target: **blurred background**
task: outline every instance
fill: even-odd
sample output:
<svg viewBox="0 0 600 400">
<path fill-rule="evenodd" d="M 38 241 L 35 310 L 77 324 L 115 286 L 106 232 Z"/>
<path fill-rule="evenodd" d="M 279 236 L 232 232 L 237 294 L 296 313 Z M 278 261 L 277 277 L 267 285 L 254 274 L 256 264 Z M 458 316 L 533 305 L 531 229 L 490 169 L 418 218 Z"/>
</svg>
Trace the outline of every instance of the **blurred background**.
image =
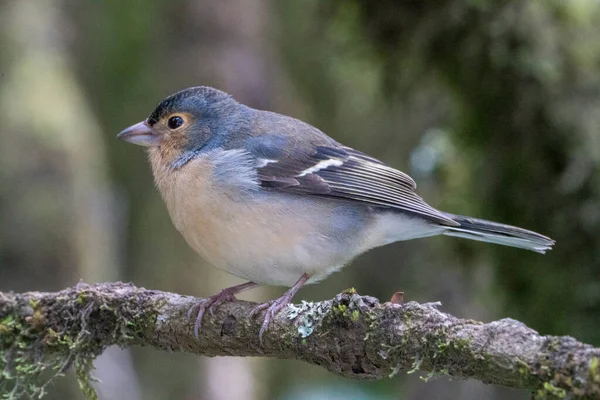
<svg viewBox="0 0 600 400">
<path fill-rule="evenodd" d="M 545 256 L 515 249 L 445 237 L 398 243 L 369 252 L 321 284 L 303 289 L 295 300 L 322 300 L 350 287 L 386 301 L 399 289 L 409 301 L 442 301 L 444 312 L 485 321 L 512 316 L 544 334 L 573 336 L 585 342 L 600 346 L 600 61 L 600 2 L 591 0 L 445 0 L 441 1 L 191 0 L 128 2 L 109 0 L 93 2 L 0 0 L 0 291 L 57 290 L 78 283 L 125 280 L 147 288 L 204 296 L 241 281 L 208 266 L 189 249 L 172 225 L 157 191 L 143 149 L 114 140 L 120 130 L 145 118 L 163 97 L 186 86 L 210 85 L 231 93 L 242 103 L 304 119 L 340 141 L 368 153 L 414 176 L 421 196 L 442 210 L 505 222 L 538 231 L 557 240 L 556 248 Z M 95 362 L 101 399 L 482 399 L 528 399 L 529 394 L 468 381 L 449 381 L 444 377 L 425 384 L 415 373 L 377 382 L 350 381 L 296 361 L 247 358 L 208 358 L 138 349 L 110 349 Z M 48 399 L 82 399 L 71 373 L 53 384 Z M 277 296 L 285 289 L 272 287 L 252 291 L 241 297 L 259 302 Z"/>
</svg>

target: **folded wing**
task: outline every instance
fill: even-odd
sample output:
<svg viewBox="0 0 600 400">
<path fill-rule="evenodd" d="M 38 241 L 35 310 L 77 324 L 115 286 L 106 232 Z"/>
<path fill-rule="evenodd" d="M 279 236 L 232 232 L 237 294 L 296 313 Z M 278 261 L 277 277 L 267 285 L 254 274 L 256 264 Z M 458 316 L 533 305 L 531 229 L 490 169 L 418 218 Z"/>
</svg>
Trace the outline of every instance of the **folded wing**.
<svg viewBox="0 0 600 400">
<path fill-rule="evenodd" d="M 390 167 L 378 160 L 351 148 L 343 146 L 321 145 L 301 147 L 302 151 L 287 152 L 282 151 L 276 159 L 263 160 L 258 171 L 258 177 L 264 189 L 342 199 L 379 207 L 395 209 L 417 215 L 440 224 L 450 226 L 459 226 L 456 222 L 448 216 L 425 203 L 415 192 L 416 186 L 414 181 L 406 174 Z"/>
</svg>

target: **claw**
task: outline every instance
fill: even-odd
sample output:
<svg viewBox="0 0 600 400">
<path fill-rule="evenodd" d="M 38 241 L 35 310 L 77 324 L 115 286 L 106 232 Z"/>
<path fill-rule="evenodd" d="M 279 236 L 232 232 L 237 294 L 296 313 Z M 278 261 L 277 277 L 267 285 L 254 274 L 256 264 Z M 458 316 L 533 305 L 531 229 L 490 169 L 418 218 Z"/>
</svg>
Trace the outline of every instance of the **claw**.
<svg viewBox="0 0 600 400">
<path fill-rule="evenodd" d="M 202 301 L 204 302 L 199 303 L 198 307 L 199 309 L 194 326 L 194 336 L 197 341 L 199 337 L 198 334 L 199 330 L 202 324 L 203 315 L 204 315 L 206 308 L 205 303 L 207 303 L 207 301 Z"/>
<path fill-rule="evenodd" d="M 191 316 L 196 308 L 199 306 L 199 303 L 195 303 L 192 307 L 191 306 L 187 313 L 187 319 L 190 320 L 191 318 Z"/>
<path fill-rule="evenodd" d="M 188 320 L 193 313 L 194 309 L 198 308 L 198 312 L 194 326 L 194 335 L 197 340 L 198 338 L 198 333 L 200 328 L 201 328 L 203 316 L 207 310 L 210 312 L 211 316 L 214 316 L 214 307 L 217 307 L 224 303 L 229 302 L 235 301 L 237 300 L 235 296 L 228 288 L 223 290 L 217 294 L 210 297 L 199 302 L 192 306 L 188 312 Z"/>
<path fill-rule="evenodd" d="M 198 309 L 198 313 L 194 325 L 194 336 L 198 341 L 198 333 L 202 325 L 203 317 L 207 309 L 213 317 L 214 315 L 214 307 L 217 307 L 227 302 L 231 302 L 237 300 L 235 294 L 254 287 L 259 286 L 251 281 L 243 284 L 224 289 L 218 293 L 203 300 L 195 304 L 188 310 L 187 316 L 190 320 L 195 310 Z"/>
<path fill-rule="evenodd" d="M 271 321 L 275 316 L 279 312 L 289 304 L 298 290 L 304 285 L 309 278 L 308 274 L 303 274 L 296 284 L 293 286 L 279 298 L 258 305 L 251 310 L 250 315 L 251 316 L 261 311 L 266 310 L 264 319 L 259 332 L 259 341 L 262 347 L 263 343 L 263 335 L 268 328 Z"/>
<path fill-rule="evenodd" d="M 249 314 L 249 317 L 253 317 L 256 313 L 260 312 L 269 308 L 269 307 L 274 301 L 275 300 L 271 300 L 264 303 L 262 303 L 258 305 L 251 310 Z"/>
<path fill-rule="evenodd" d="M 275 300 L 270 301 L 259 305 L 252 310 L 251 314 L 257 311 L 261 311 L 266 309 L 265 317 L 260 329 L 259 334 L 259 339 L 261 346 L 263 343 L 262 339 L 263 335 L 268 328 L 271 321 L 275 316 L 278 313 L 289 304 L 293 296 L 286 293 L 281 297 Z"/>
</svg>

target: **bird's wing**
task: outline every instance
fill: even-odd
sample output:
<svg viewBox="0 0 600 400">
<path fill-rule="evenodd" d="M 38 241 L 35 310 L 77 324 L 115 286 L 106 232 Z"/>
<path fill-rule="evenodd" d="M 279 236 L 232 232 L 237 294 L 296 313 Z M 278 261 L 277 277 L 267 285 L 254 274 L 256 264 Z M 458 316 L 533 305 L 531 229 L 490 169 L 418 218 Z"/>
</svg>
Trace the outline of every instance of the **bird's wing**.
<svg viewBox="0 0 600 400">
<path fill-rule="evenodd" d="M 343 146 L 332 140 L 326 141 L 323 145 L 290 143 L 286 140 L 277 140 L 273 136 L 258 147 L 253 145 L 255 155 L 258 157 L 258 176 L 261 186 L 266 189 L 293 193 L 336 198 L 363 203 L 367 205 L 392 208 L 415 214 L 444 225 L 459 226 L 450 217 L 428 205 L 415 193 L 416 185 L 410 176 L 386 165 L 382 162 L 359 151 Z M 276 148 L 282 144 L 287 144 L 286 149 Z"/>
</svg>

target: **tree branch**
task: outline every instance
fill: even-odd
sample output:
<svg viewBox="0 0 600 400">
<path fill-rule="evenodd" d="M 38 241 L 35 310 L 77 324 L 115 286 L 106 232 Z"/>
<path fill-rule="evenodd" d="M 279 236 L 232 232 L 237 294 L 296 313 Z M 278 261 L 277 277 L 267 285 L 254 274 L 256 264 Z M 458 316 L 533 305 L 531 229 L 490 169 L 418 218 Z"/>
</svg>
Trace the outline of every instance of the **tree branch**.
<svg viewBox="0 0 600 400">
<path fill-rule="evenodd" d="M 198 299 L 171 293 L 149 290 L 121 283 L 83 284 L 54 293 L 31 292 L 20 294 L 0 293 L 0 379 L 0 393 L 41 392 L 45 388 L 30 384 L 44 369 L 53 368 L 60 373 L 75 363 L 82 388 L 94 396 L 87 376 L 92 360 L 109 345 L 129 346 L 139 345 L 172 351 L 183 351 L 205 356 L 263 356 L 306 361 L 348 378 L 359 379 L 382 379 L 402 372 L 426 371 L 425 379 L 441 375 L 476 379 L 483 382 L 530 390 L 540 397 L 582 397 L 597 398 L 600 394 L 600 349 L 581 343 L 570 337 L 542 336 L 518 321 L 506 319 L 488 323 L 459 319 L 439 311 L 436 304 L 381 304 L 374 298 L 347 291 L 328 301 L 290 306 L 287 311 L 279 314 L 264 337 L 264 346 L 259 345 L 258 334 L 262 318 L 248 318 L 253 303 L 239 301 L 220 306 L 214 316 L 206 315 L 198 340 L 194 339 L 186 313 Z"/>
</svg>

